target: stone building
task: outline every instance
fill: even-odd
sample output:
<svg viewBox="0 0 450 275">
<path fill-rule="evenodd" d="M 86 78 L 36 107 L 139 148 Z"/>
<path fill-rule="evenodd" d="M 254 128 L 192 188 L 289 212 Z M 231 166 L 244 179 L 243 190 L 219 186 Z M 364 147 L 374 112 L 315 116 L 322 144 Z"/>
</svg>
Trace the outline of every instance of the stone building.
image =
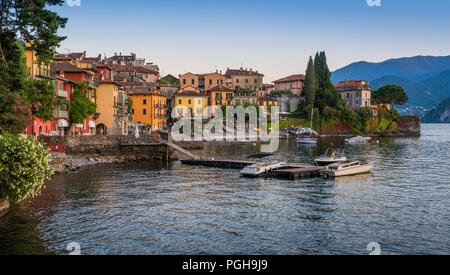
<svg viewBox="0 0 450 275">
<path fill-rule="evenodd" d="M 341 97 L 348 105 L 357 110 L 361 109 L 363 107 L 371 107 L 371 88 L 369 82 L 362 80 L 346 80 L 340 82 L 335 86 Z"/>
</svg>

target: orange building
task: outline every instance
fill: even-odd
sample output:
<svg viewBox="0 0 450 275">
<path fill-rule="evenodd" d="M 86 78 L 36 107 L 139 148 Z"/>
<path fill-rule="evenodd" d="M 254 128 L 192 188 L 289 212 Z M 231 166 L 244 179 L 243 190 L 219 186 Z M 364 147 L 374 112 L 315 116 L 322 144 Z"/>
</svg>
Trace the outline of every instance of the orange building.
<svg viewBox="0 0 450 275">
<path fill-rule="evenodd" d="M 134 122 L 151 126 L 152 130 L 161 130 L 167 127 L 167 97 L 161 94 L 158 89 L 152 92 L 145 90 L 134 90 L 129 92 L 128 95 L 132 102 L 132 118 L 133 122 Z"/>
<path fill-rule="evenodd" d="M 220 108 L 223 105 L 233 105 L 233 98 L 234 94 L 232 89 L 226 87 L 221 85 L 218 85 L 213 87 L 206 91 L 206 92 L 209 97 L 209 106 L 212 106 L 212 114 L 216 114 L 215 113 L 216 108 Z"/>
</svg>

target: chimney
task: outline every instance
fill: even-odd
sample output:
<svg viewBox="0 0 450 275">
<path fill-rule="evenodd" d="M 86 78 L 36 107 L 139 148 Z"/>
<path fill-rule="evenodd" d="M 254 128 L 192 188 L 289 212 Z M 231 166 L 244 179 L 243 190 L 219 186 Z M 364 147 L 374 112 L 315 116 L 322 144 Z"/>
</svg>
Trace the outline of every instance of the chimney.
<svg viewBox="0 0 450 275">
<path fill-rule="evenodd" d="M 254 71 L 252 70 L 254 69 L 250 68 L 250 72 Z"/>
</svg>

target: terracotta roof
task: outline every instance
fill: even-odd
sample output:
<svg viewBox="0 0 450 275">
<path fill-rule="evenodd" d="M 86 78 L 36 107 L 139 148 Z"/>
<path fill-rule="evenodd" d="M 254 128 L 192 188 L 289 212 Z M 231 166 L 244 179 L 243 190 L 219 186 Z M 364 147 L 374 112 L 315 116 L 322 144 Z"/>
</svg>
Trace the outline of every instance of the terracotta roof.
<svg viewBox="0 0 450 275">
<path fill-rule="evenodd" d="M 226 73 L 224 74 L 229 75 L 240 75 L 257 76 L 265 76 L 262 74 L 258 73 L 258 71 L 239 69 L 228 69 Z"/>
<path fill-rule="evenodd" d="M 69 54 L 69 56 L 73 59 L 79 59 L 86 53 L 73 53 Z"/>
<path fill-rule="evenodd" d="M 92 74 L 85 70 L 77 67 L 69 63 L 51 63 L 50 67 L 51 71 L 58 72 L 79 72 L 88 74 Z"/>
<path fill-rule="evenodd" d="M 136 89 L 137 90 L 130 91 L 129 90 L 128 95 L 132 96 L 135 95 L 156 95 L 164 97 L 166 97 L 166 96 L 161 94 L 146 90 Z"/>
<path fill-rule="evenodd" d="M 305 75 L 301 74 L 296 74 L 274 81 L 272 82 L 274 83 L 278 83 L 289 82 L 300 81 L 304 81 L 305 79 Z"/>
<path fill-rule="evenodd" d="M 216 85 L 218 86 L 215 86 L 206 91 L 207 92 L 219 91 L 230 92 L 234 90 L 231 89 L 221 85 Z"/>
<path fill-rule="evenodd" d="M 71 61 L 72 59 L 71 57 L 67 56 L 55 56 L 53 59 L 53 60 L 58 61 Z"/>
<path fill-rule="evenodd" d="M 136 72 L 141 73 L 155 74 L 159 74 L 159 72 L 143 67 L 139 67 L 139 66 L 135 68 Z"/>
<path fill-rule="evenodd" d="M 176 96 L 180 96 L 197 97 L 208 97 L 208 96 L 204 94 L 191 91 L 186 91 L 182 92 L 176 95 Z"/>
<path fill-rule="evenodd" d="M 369 82 L 362 80 L 346 80 L 340 82 L 334 87 L 338 89 L 338 91 L 341 91 L 352 90 L 356 89 L 360 90 L 364 88 L 365 89 L 371 89 Z"/>
</svg>

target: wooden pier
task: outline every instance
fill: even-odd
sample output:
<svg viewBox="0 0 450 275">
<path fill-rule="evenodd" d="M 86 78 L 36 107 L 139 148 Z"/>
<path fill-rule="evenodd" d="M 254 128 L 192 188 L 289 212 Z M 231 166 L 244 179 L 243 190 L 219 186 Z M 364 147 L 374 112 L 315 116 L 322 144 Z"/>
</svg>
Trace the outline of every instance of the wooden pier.
<svg viewBox="0 0 450 275">
<path fill-rule="evenodd" d="M 196 165 L 201 166 L 212 167 L 228 169 L 242 169 L 248 166 L 256 164 L 256 162 L 248 161 L 235 160 L 221 159 L 214 159 L 210 158 L 212 159 L 199 159 L 185 160 L 181 160 L 181 163 L 189 165 Z"/>
<path fill-rule="evenodd" d="M 309 166 L 298 164 L 290 164 L 286 167 L 268 172 L 267 174 L 261 175 L 261 177 L 267 177 L 282 178 L 292 180 L 302 179 L 307 178 L 320 177 L 320 173 L 323 169 L 323 167 Z M 242 169 L 248 166 L 256 164 L 258 162 L 238 160 L 220 159 L 215 159 L 211 158 L 209 159 L 203 159 L 181 160 L 182 163 L 188 165 L 195 165 L 200 166 L 220 168 L 227 169 Z"/>
<path fill-rule="evenodd" d="M 283 178 L 292 180 L 308 178 L 319 177 L 321 176 L 321 172 L 323 169 L 323 167 L 317 167 L 313 166 L 309 167 L 308 168 L 307 166 L 299 168 L 281 169 L 273 171 L 271 173 L 274 177 Z"/>
</svg>

